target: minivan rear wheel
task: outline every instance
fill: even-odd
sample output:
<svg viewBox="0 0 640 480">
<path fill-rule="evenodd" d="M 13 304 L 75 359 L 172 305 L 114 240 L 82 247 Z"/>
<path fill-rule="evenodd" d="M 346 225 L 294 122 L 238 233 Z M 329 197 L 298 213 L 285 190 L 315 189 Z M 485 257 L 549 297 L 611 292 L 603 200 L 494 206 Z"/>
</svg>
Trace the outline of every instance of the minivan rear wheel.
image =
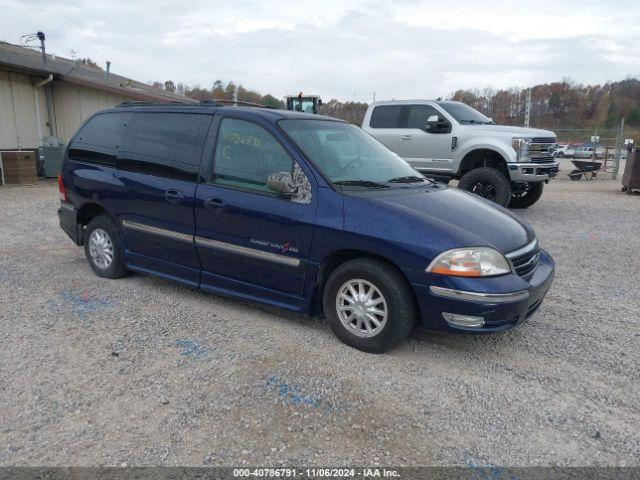
<svg viewBox="0 0 640 480">
<path fill-rule="evenodd" d="M 129 273 L 125 265 L 120 233 L 115 223 L 112 218 L 106 215 L 100 215 L 90 220 L 84 234 L 84 244 L 85 254 L 92 269 L 97 275 L 101 277 L 114 279 L 123 277 Z"/>
<path fill-rule="evenodd" d="M 471 170 L 463 175 L 458 184 L 458 188 L 475 194 L 486 199 L 494 202 L 504 207 L 506 207 L 511 199 L 511 190 L 510 181 L 499 171 L 495 169 L 486 167 L 482 167 Z"/>
<path fill-rule="evenodd" d="M 379 260 L 364 258 L 349 261 L 341 265 L 331 274 L 325 286 L 323 298 L 324 313 L 330 327 L 339 339 L 348 345 L 363 351 L 374 353 L 381 353 L 390 349 L 406 338 L 414 324 L 417 316 L 417 310 L 412 292 L 404 277 L 394 268 L 388 264 Z"/>
</svg>

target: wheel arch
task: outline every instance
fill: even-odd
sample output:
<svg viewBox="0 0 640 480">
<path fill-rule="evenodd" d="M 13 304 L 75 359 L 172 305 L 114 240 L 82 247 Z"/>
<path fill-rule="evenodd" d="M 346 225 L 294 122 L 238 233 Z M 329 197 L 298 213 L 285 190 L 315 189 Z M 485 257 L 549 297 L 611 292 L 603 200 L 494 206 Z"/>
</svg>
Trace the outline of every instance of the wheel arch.
<svg viewBox="0 0 640 480">
<path fill-rule="evenodd" d="M 318 269 L 314 289 L 314 296 L 312 304 L 312 314 L 318 314 L 322 312 L 322 299 L 327 281 L 333 272 L 342 264 L 348 261 L 358 259 L 369 259 L 381 261 L 397 271 L 406 282 L 415 304 L 416 309 L 419 313 L 419 304 L 416 297 L 410 282 L 407 276 L 398 265 L 381 255 L 369 251 L 357 249 L 342 249 L 331 252 L 323 259 Z"/>
<path fill-rule="evenodd" d="M 77 222 L 85 227 L 91 220 L 97 216 L 102 215 L 107 215 L 113 218 L 109 211 L 99 204 L 94 202 L 87 202 L 81 206 L 78 210 L 77 215 Z"/>
<path fill-rule="evenodd" d="M 465 154 L 460 164 L 458 175 L 461 177 L 467 172 L 476 168 L 486 167 L 496 169 L 505 175 L 509 179 L 510 177 L 506 158 L 502 153 L 495 149 L 483 147 L 474 149 Z"/>
</svg>

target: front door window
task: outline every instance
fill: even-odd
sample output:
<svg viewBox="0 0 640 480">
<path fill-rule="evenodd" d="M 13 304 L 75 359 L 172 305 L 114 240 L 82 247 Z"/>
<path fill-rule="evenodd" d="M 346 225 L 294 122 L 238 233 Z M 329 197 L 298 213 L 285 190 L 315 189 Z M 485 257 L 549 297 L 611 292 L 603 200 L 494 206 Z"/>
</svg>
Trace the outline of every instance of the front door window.
<svg viewBox="0 0 640 480">
<path fill-rule="evenodd" d="M 232 118 L 224 118 L 221 123 L 216 147 L 213 174 L 213 184 L 230 187 L 276 197 L 280 195 L 268 186 L 269 177 L 275 175 L 287 175 L 291 178 L 294 192 L 290 200 L 297 203 L 311 203 L 311 186 L 307 177 L 300 167 L 288 154 L 274 136 L 265 129 L 251 122 Z"/>
</svg>

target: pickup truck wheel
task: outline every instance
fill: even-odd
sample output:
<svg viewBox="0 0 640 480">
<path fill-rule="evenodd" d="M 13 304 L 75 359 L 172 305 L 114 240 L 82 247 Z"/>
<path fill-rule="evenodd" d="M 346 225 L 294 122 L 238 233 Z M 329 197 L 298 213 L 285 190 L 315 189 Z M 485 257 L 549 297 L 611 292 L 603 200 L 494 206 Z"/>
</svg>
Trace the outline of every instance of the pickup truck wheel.
<svg viewBox="0 0 640 480">
<path fill-rule="evenodd" d="M 529 207 L 537 202 L 542 195 L 544 187 L 544 182 L 529 182 L 531 183 L 519 184 L 515 184 L 512 188 L 512 196 L 509 204 L 509 208 L 523 209 Z"/>
<path fill-rule="evenodd" d="M 100 215 L 91 219 L 86 229 L 84 236 L 84 248 L 87 259 L 94 273 L 101 277 L 113 279 L 124 277 L 129 273 L 125 265 L 120 233 L 112 218 L 106 215 Z"/>
<path fill-rule="evenodd" d="M 325 286 L 323 296 L 323 307 L 326 319 L 331 329 L 342 342 L 365 352 L 380 353 L 387 351 L 400 342 L 408 335 L 414 324 L 417 316 L 417 310 L 412 292 L 404 277 L 390 265 L 378 260 L 364 258 L 349 261 L 341 265 L 331 274 Z"/>
<path fill-rule="evenodd" d="M 504 207 L 508 205 L 511 199 L 512 192 L 509 180 L 497 169 L 483 167 L 474 169 L 463 175 L 458 185 L 459 188 L 494 202 Z"/>
</svg>

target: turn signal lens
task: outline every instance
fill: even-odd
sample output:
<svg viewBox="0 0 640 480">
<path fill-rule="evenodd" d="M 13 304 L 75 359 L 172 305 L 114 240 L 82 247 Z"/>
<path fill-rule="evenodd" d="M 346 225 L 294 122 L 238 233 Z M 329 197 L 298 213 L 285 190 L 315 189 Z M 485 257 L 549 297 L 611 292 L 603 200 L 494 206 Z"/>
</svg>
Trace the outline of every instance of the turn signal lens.
<svg viewBox="0 0 640 480">
<path fill-rule="evenodd" d="M 480 277 L 493 276 L 505 274 L 511 271 L 510 265 L 504 256 L 494 249 L 481 247 L 481 248 L 456 249 L 447 251 L 441 254 L 428 266 L 427 271 L 433 273 L 445 275 L 471 277 Z"/>
</svg>

